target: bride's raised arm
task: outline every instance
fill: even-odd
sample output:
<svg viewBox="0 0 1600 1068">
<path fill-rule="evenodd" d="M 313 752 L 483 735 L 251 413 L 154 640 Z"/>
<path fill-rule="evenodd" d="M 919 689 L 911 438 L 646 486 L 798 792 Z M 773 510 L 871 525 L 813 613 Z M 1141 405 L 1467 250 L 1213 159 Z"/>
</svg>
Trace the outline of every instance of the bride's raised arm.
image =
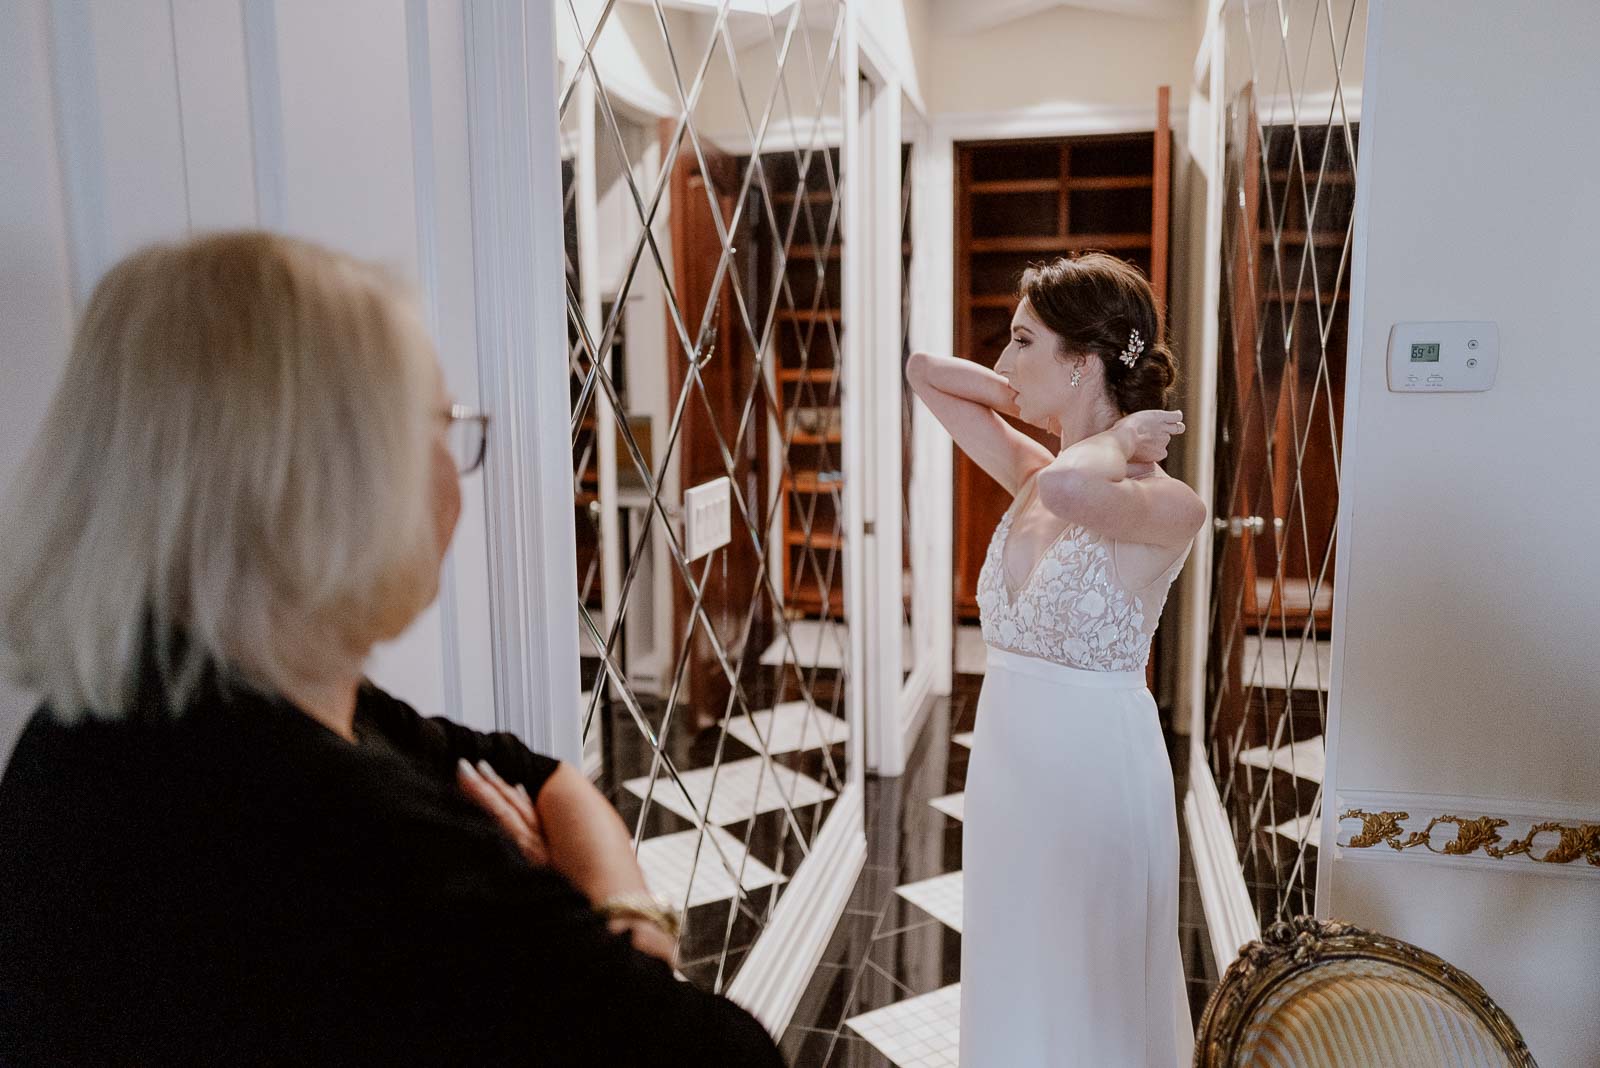
<svg viewBox="0 0 1600 1068">
<path fill-rule="evenodd" d="M 1005 422 L 998 413 L 1017 416 L 1016 395 L 1003 376 L 973 361 L 914 352 L 907 363 L 907 377 L 913 389 L 967 455 L 1014 496 L 1032 473 L 1050 462 L 1053 456 L 1041 445 Z"/>
</svg>

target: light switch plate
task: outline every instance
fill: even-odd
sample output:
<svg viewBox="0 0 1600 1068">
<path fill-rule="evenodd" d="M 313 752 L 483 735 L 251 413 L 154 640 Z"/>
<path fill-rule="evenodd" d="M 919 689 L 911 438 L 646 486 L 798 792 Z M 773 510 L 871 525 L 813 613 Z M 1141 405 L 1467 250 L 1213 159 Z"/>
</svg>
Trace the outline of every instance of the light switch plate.
<svg viewBox="0 0 1600 1068">
<path fill-rule="evenodd" d="M 731 536 L 731 485 L 727 477 L 722 477 L 685 491 L 684 501 L 685 539 L 687 560 L 691 562 L 728 543 Z"/>
<path fill-rule="evenodd" d="M 1497 325 L 1493 322 L 1473 321 L 1450 322 L 1404 322 L 1395 324 L 1391 331 L 1388 352 L 1388 388 L 1394 392 L 1478 392 L 1490 390 L 1496 382 L 1499 357 L 1499 338 Z"/>
</svg>

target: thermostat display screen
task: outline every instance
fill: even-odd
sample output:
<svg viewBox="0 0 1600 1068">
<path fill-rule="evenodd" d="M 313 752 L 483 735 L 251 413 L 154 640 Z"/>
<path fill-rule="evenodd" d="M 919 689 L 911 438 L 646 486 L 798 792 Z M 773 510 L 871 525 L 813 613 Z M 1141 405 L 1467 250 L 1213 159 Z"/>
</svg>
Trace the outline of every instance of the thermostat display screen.
<svg viewBox="0 0 1600 1068">
<path fill-rule="evenodd" d="M 1441 345 L 1437 343 L 1412 343 L 1410 347 L 1410 363 L 1436 363 L 1440 361 Z"/>
</svg>

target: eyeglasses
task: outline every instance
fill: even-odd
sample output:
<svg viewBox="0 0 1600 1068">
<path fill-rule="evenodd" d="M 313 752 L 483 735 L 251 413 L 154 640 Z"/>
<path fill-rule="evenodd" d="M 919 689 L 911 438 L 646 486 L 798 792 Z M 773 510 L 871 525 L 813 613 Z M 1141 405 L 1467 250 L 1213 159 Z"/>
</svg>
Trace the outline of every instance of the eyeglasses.
<svg viewBox="0 0 1600 1068">
<path fill-rule="evenodd" d="M 452 404 L 446 416 L 448 421 L 447 432 L 447 443 L 459 474 L 465 475 L 476 471 L 482 464 L 486 454 L 487 434 L 490 418 L 489 414 L 461 404 Z"/>
</svg>

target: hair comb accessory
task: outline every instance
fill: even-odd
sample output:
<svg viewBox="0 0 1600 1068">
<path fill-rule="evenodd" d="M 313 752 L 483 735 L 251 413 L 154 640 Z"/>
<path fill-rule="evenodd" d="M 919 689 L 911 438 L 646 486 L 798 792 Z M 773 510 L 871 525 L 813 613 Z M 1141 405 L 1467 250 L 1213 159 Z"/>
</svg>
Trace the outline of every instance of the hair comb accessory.
<svg viewBox="0 0 1600 1068">
<path fill-rule="evenodd" d="M 1134 328 L 1131 332 L 1127 348 L 1119 355 L 1119 359 L 1129 368 L 1133 367 L 1139 357 L 1145 349 L 1145 343 L 1138 330 Z"/>
</svg>

